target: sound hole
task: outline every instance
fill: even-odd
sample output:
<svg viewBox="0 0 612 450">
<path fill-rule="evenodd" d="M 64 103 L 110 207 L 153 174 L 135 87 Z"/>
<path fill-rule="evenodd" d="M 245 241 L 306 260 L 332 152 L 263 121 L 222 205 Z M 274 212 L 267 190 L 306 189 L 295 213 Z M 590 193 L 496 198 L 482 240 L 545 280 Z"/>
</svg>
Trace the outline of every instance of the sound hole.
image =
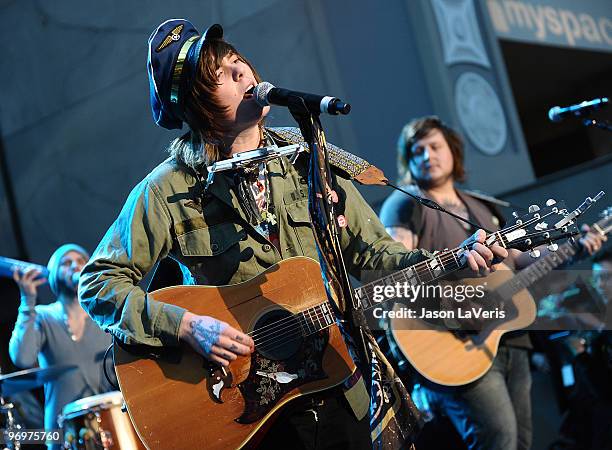
<svg viewBox="0 0 612 450">
<path fill-rule="evenodd" d="M 283 309 L 276 309 L 266 313 L 257 321 L 252 334 L 255 335 L 256 350 L 265 357 L 272 360 L 283 360 L 287 359 L 296 353 L 302 344 L 303 340 L 302 329 L 300 325 L 299 317 L 288 311 Z"/>
</svg>

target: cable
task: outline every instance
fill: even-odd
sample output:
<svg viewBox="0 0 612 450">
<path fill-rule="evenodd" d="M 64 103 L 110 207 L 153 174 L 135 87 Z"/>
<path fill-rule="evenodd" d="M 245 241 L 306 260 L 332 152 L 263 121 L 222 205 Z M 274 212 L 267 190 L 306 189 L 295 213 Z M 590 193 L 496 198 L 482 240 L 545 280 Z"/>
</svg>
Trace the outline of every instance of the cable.
<svg viewBox="0 0 612 450">
<path fill-rule="evenodd" d="M 443 212 L 452 216 L 457 219 L 466 223 L 470 225 L 476 229 L 483 229 L 486 233 L 491 234 L 494 232 L 476 224 L 471 221 L 451 212 L 447 210 L 437 203 L 435 201 L 418 196 L 415 195 L 387 181 L 386 184 L 391 187 L 411 197 L 416 200 L 420 204 L 429 208 Z"/>
<path fill-rule="evenodd" d="M 111 379 L 107 370 L 107 366 L 106 363 L 109 352 L 113 347 L 114 345 L 114 336 L 112 337 L 113 341 L 106 350 L 104 354 L 103 361 L 103 369 L 105 377 L 109 383 L 114 388 L 118 391 L 120 390 L 119 386 L 112 380 Z M 113 351 L 112 357 L 113 367 L 114 367 L 115 362 L 114 357 L 114 353 Z"/>
</svg>

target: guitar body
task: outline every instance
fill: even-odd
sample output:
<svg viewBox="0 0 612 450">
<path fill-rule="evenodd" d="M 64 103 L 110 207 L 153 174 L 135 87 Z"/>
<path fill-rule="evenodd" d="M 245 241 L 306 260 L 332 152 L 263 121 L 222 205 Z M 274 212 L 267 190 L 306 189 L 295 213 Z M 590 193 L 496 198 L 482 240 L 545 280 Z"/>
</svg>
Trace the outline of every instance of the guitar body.
<svg viewBox="0 0 612 450">
<path fill-rule="evenodd" d="M 436 326 L 417 319 L 392 318 L 390 325 L 393 342 L 404 358 L 425 378 L 440 385 L 457 386 L 468 384 L 483 376 L 490 368 L 497 353 L 500 340 L 504 333 L 528 327 L 536 318 L 536 305 L 530 293 L 525 288 L 512 297 L 512 302 L 516 312 L 516 316 L 491 329 L 485 329 L 474 336 L 458 337 L 455 333 L 437 328 Z M 497 266 L 497 270 L 487 277 L 487 289 L 492 291 L 513 277 L 514 273 L 509 267 L 502 263 Z M 461 284 L 476 286 L 482 283 L 482 279 L 462 279 Z"/>
<path fill-rule="evenodd" d="M 300 396 L 324 390 L 339 385 L 352 374 L 355 368 L 337 325 L 331 322 L 314 333 L 298 336 L 296 314 L 328 302 L 319 265 L 311 258 L 297 257 L 282 261 L 249 281 L 235 285 L 218 287 L 200 286 L 179 286 L 164 288 L 148 294 L 154 299 L 183 307 L 196 314 L 212 316 L 252 336 L 256 343 L 255 352 L 247 357 L 240 357 L 226 369 L 210 363 L 185 344 L 175 348 L 165 348 L 154 358 L 151 353 L 155 348 L 149 347 L 144 351 L 115 346 L 115 361 L 118 380 L 130 415 L 139 436 L 148 449 L 230 449 L 248 447 L 261 439 L 261 431 L 265 430 L 283 405 Z M 325 318 L 308 313 L 314 324 L 325 322 Z"/>
</svg>

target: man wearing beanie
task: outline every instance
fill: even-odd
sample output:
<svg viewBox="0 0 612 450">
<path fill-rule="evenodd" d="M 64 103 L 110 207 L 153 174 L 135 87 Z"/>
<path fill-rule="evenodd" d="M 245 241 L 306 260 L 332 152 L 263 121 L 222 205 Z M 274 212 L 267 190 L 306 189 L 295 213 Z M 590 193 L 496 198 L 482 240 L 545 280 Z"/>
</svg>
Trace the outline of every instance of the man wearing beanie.
<svg viewBox="0 0 612 450">
<path fill-rule="evenodd" d="M 55 250 L 48 263 L 48 280 L 40 277 L 40 272 L 35 269 L 28 269 L 21 273 L 16 270 L 13 276 L 20 288 L 21 302 L 18 312 L 18 316 L 9 345 L 10 356 L 16 366 L 29 369 L 37 364 L 42 368 L 54 365 L 75 365 L 79 367 L 62 375 L 56 380 L 48 382 L 44 385 L 45 399 L 45 430 L 58 429 L 57 417 L 65 405 L 78 399 L 112 390 L 110 383 L 105 378 L 102 365 L 104 352 L 111 343 L 111 337 L 98 328 L 81 307 L 77 299 L 77 285 L 78 275 L 89 258 L 89 254 L 81 247 L 75 244 L 66 244 Z M 55 302 L 48 305 L 36 305 L 37 288 L 46 281 L 57 298 Z"/>
</svg>

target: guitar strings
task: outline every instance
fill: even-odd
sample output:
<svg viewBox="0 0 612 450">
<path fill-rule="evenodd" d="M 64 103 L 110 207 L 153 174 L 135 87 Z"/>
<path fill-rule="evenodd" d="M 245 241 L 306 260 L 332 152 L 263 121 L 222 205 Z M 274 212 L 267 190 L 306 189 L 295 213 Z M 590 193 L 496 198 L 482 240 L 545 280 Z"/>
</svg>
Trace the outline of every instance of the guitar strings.
<svg viewBox="0 0 612 450">
<path fill-rule="evenodd" d="M 292 324 L 299 320 L 299 315 L 306 319 L 305 312 L 313 310 L 317 315 L 314 317 L 318 320 L 325 317 L 324 315 L 320 316 L 321 306 L 325 304 L 325 302 L 314 307 L 296 314 L 289 316 L 267 325 L 248 334 L 256 341 L 256 338 L 260 342 L 266 339 L 265 334 L 271 335 L 273 329 L 274 331 L 274 335 L 278 335 L 278 333 L 287 329 L 287 328 L 292 329 Z M 438 258 L 441 262 L 443 266 L 447 266 L 452 261 L 457 262 L 457 258 L 452 254 L 448 254 L 443 257 Z M 431 269 L 427 265 L 428 272 L 433 276 L 431 282 L 437 278 L 431 273 Z M 414 267 L 424 264 L 418 263 L 410 267 Z M 458 269 L 462 266 L 460 264 L 456 264 Z M 272 326 L 275 328 L 263 330 Z M 430 262 L 430 260 L 421 262 L 424 263 Z M 315 310 L 319 307 L 319 311 Z M 288 327 L 284 325 L 290 325 Z M 464 247 L 459 247 L 460 249 Z"/>
<path fill-rule="evenodd" d="M 557 212 L 553 210 L 542 216 L 532 218 L 523 223 L 513 225 L 486 236 L 485 241 L 492 236 L 497 236 L 492 244 L 499 243 L 504 247 L 507 248 L 507 243 L 504 242 L 504 235 L 517 229 L 527 227 L 534 223 L 542 220 L 552 214 Z M 446 261 L 457 260 L 455 253 L 461 250 L 465 251 L 469 251 L 469 247 L 465 246 L 460 246 L 442 253 L 444 255 L 437 257 L 444 266 Z M 430 273 L 432 269 L 427 265 L 432 259 L 428 259 L 407 268 L 401 270 L 401 272 L 411 269 L 417 272 L 425 273 L 422 267 L 426 267 Z M 550 232 L 550 230 L 543 230 L 521 237 L 521 239 L 532 237 Z M 361 289 L 367 290 L 367 288 L 373 285 L 380 280 L 377 280 L 363 285 Z M 433 277 L 431 281 L 435 280 L 437 277 Z"/>
<path fill-rule="evenodd" d="M 417 279 L 422 283 L 428 283 L 435 280 L 448 273 L 435 276 L 429 264 L 433 258 L 431 258 L 399 271 L 398 273 L 403 273 L 409 269 L 412 269 L 415 273 Z M 445 270 L 445 272 L 455 271 L 463 267 L 464 264 L 458 264 L 459 259 L 455 256 L 454 252 L 463 248 L 456 249 L 450 254 L 438 257 L 437 258 Z M 364 290 L 368 295 L 368 301 L 369 299 L 369 294 L 373 293 L 374 287 L 377 285 L 374 283 L 379 283 L 387 278 L 391 277 L 393 282 L 393 274 L 392 274 L 382 279 L 362 285 L 360 289 Z M 429 280 L 425 279 L 428 274 L 431 278 Z M 453 262 L 456 266 L 450 266 Z M 446 267 L 452 267 L 449 271 Z M 406 281 L 409 279 L 404 275 Z M 428 270 L 424 270 L 425 267 Z"/>
<path fill-rule="evenodd" d="M 261 327 L 249 333 L 245 333 L 255 339 L 256 335 L 265 333 L 270 332 L 270 327 L 275 328 L 278 326 L 292 321 L 299 320 L 299 316 L 305 317 L 307 312 L 315 313 L 317 308 L 319 308 L 327 302 L 324 302 L 319 304 L 300 312 L 296 314 L 292 314 L 288 316 L 276 321 Z"/>
<path fill-rule="evenodd" d="M 300 328 L 300 335 L 305 331 L 300 322 L 300 315 L 306 325 L 306 312 L 308 312 L 313 324 L 312 315 L 313 311 L 316 319 L 322 325 L 321 318 L 325 319 L 325 313 L 322 309 L 324 302 L 311 308 L 294 315 L 289 316 L 265 326 L 248 334 L 255 340 L 259 340 L 259 346 L 264 345 L 265 340 L 269 337 L 273 337 L 277 340 L 292 330 L 296 330 L 296 323 Z M 400 271 L 401 273 L 408 269 L 412 269 L 416 274 L 420 281 L 419 272 L 423 275 L 429 273 L 431 279 L 425 282 L 432 282 L 443 275 L 434 275 L 429 264 L 433 258 L 421 262 Z M 454 262 L 456 266 L 451 269 L 456 270 L 464 265 L 459 263 L 455 253 L 460 250 L 469 251 L 469 248 L 465 246 L 461 246 L 449 251 L 445 255 L 436 257 L 443 267 L 448 265 L 449 262 Z M 550 212 L 543 216 L 531 219 L 523 224 L 517 224 L 487 236 L 498 235 L 494 242 L 495 243 L 499 240 L 504 244 L 501 232 L 507 233 L 516 229 L 527 226 L 548 216 L 554 212 Z M 382 280 L 378 280 L 366 284 L 361 287 L 368 294 L 368 287 L 372 287 L 376 283 Z M 540 232 L 530 233 L 521 238 L 535 237 L 546 232 L 541 230 Z M 393 274 L 389 276 L 393 282 Z M 321 329 L 324 329 L 332 325 L 330 324 Z M 267 341 L 268 345 L 274 341 Z M 425 267 L 427 271 L 423 270 Z"/>
<path fill-rule="evenodd" d="M 267 325 L 248 334 L 255 340 L 253 341 L 259 340 L 260 343 L 268 337 L 264 334 L 272 335 L 272 330 L 274 330 L 273 336 L 282 336 L 287 333 L 278 333 L 283 332 L 288 329 L 293 329 L 292 325 L 297 321 L 299 321 L 299 315 L 306 319 L 306 312 L 314 310 L 316 320 L 319 320 L 325 317 L 324 312 L 321 316 L 321 307 L 326 303 L 322 303 L 312 308 L 293 315 L 289 316 Z M 450 262 L 454 262 L 459 269 L 462 265 L 458 264 L 455 255 L 450 253 L 438 259 L 443 266 L 448 266 Z M 432 278 L 431 280 L 426 280 L 429 282 L 434 280 L 439 277 L 433 276 L 430 266 L 427 266 L 428 271 Z M 427 263 L 432 260 L 427 260 L 410 267 L 414 268 L 419 265 L 427 265 L 422 263 Z M 274 326 L 274 328 L 265 330 L 265 329 Z M 462 249 L 466 247 L 458 247 L 458 249 Z M 288 327 L 284 325 L 290 325 Z"/>
<path fill-rule="evenodd" d="M 255 341 L 258 339 L 264 339 L 268 336 L 275 334 L 285 329 L 290 328 L 296 323 L 305 331 L 300 322 L 300 318 L 304 319 L 304 324 L 307 324 L 307 318 L 305 313 L 308 312 L 311 320 L 313 316 L 322 325 L 321 319 L 325 319 L 325 313 L 322 309 L 326 302 L 320 304 L 301 312 L 272 323 L 247 334 L 251 336 Z M 278 326 L 283 326 L 286 325 L 291 325 L 288 327 L 283 327 L 279 331 Z M 276 325 L 276 327 L 263 330 L 271 325 Z M 310 321 L 314 324 L 314 320 Z M 335 322 L 335 317 L 332 321 Z"/>
<path fill-rule="evenodd" d="M 280 326 L 280 329 L 269 329 L 259 333 L 260 329 L 249 334 L 253 336 L 257 335 L 258 342 L 257 347 L 263 351 L 270 351 L 279 347 L 286 343 L 309 335 L 320 330 L 318 330 L 304 335 L 304 329 L 299 321 L 300 317 L 304 319 L 304 323 L 306 323 L 306 311 L 314 310 L 315 315 L 315 319 L 321 323 L 321 318 L 325 319 L 325 313 L 322 309 L 323 303 L 310 309 L 294 315 L 282 319 L 266 326 L 276 325 L 276 328 Z M 295 326 L 283 326 L 298 322 L 299 329 Z M 320 329 L 327 328 L 335 323 L 335 320 L 332 323 Z M 312 313 L 310 315 L 312 320 Z M 459 264 L 457 267 L 461 267 Z"/>
<path fill-rule="evenodd" d="M 269 336 L 274 339 L 272 339 L 261 343 L 258 347 L 260 350 L 269 352 L 282 346 L 289 342 L 306 337 L 328 328 L 335 324 L 335 322 L 330 323 L 332 324 L 328 324 L 324 327 L 318 330 L 313 331 L 306 334 L 296 328 L 288 329 L 288 332 L 284 333 L 282 339 L 280 335 Z M 290 331 L 294 331 L 293 333 Z"/>
<path fill-rule="evenodd" d="M 294 333 L 293 335 L 290 335 L 286 338 L 282 340 L 282 342 L 277 341 L 272 343 L 273 342 L 269 343 L 275 345 L 265 347 L 260 345 L 260 349 L 265 352 L 270 352 L 279 348 L 288 343 L 308 336 L 304 336 L 298 333 Z"/>
<path fill-rule="evenodd" d="M 286 330 L 296 330 L 298 325 L 300 330 L 306 337 L 308 335 L 310 330 L 306 330 L 305 326 L 308 326 L 308 318 L 312 324 L 317 327 L 315 320 L 319 322 L 318 329 L 323 329 L 336 323 L 335 317 L 331 316 L 331 324 L 327 324 L 325 320 L 326 312 L 323 308 L 327 305 L 327 301 L 302 312 L 282 319 L 273 324 L 278 326 L 273 329 L 269 329 L 262 331 L 263 327 L 248 334 L 255 338 L 253 340 L 261 342 L 272 337 L 282 336 Z M 309 312 L 308 317 L 306 316 L 305 312 Z"/>
<path fill-rule="evenodd" d="M 296 314 L 278 320 L 247 334 L 254 338 L 259 337 L 264 333 L 270 333 L 271 330 L 290 323 L 299 320 L 299 316 L 306 318 L 306 313 L 310 311 L 319 314 L 321 308 L 325 303 L 320 304 Z M 442 261 L 442 265 L 448 266 L 450 262 L 454 260 L 456 263 L 456 257 L 453 255 L 447 255 L 444 257 L 437 258 Z M 314 317 L 318 320 L 323 316 L 318 316 Z M 418 263 L 411 267 L 415 267 L 422 263 Z M 456 267 L 462 267 L 458 263 Z M 431 275 L 431 269 L 427 267 L 429 271 Z M 316 311 L 318 307 L 319 311 Z M 430 260 L 422 262 L 427 262 Z M 365 284 L 362 288 L 366 286 Z"/>
<path fill-rule="evenodd" d="M 418 280 L 422 283 L 421 276 L 425 276 L 430 275 L 431 279 L 424 281 L 428 283 L 436 280 L 446 274 L 435 275 L 432 271 L 432 269 L 428 264 L 435 258 L 431 258 L 399 271 L 398 273 L 403 273 L 409 269 L 414 271 Z M 451 250 L 446 251 L 443 256 L 436 257 L 446 270 L 447 263 L 454 261 L 457 266 L 454 270 L 461 268 L 463 264 L 459 265 L 455 253 L 460 250 L 469 251 L 469 247 L 461 246 Z M 527 226 L 535 222 L 543 219 L 554 212 L 550 212 L 541 217 L 532 219 L 523 224 L 512 226 L 489 235 L 485 239 L 493 235 L 498 235 L 493 244 L 501 240 L 502 244 L 507 247 L 504 243 L 504 239 L 501 233 L 507 233 L 516 229 Z M 366 284 L 359 288 L 364 290 L 368 297 L 373 293 L 374 284 L 381 281 L 377 280 Z M 527 234 L 521 237 L 522 240 L 538 236 L 549 232 L 548 229 Z M 391 274 L 388 278 L 395 274 Z"/>
<path fill-rule="evenodd" d="M 264 351 L 279 347 L 292 340 L 305 337 L 332 326 L 336 322 L 333 322 L 321 328 L 313 331 L 307 332 L 302 328 L 297 326 L 295 327 L 286 327 L 282 333 L 278 333 L 272 334 L 260 340 L 257 348 Z"/>
</svg>

